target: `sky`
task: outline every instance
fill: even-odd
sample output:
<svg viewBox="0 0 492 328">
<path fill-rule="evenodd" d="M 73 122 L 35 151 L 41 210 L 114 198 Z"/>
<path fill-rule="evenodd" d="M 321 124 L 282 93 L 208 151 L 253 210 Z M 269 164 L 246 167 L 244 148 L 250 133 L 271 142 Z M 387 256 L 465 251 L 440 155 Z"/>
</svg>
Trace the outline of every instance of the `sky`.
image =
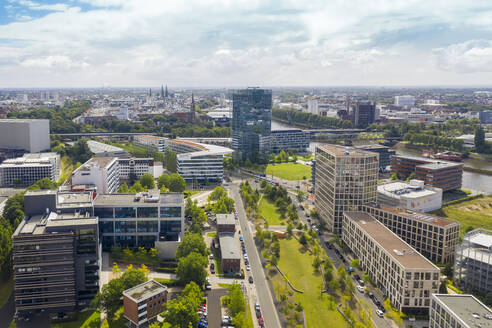
<svg viewBox="0 0 492 328">
<path fill-rule="evenodd" d="M 403 0 L 292 0 L 288 1 L 248 0 L 0 0 L 0 88 L 37 87 L 156 87 L 166 83 L 170 87 L 303 86 L 492 86 L 492 0 Z"/>
</svg>

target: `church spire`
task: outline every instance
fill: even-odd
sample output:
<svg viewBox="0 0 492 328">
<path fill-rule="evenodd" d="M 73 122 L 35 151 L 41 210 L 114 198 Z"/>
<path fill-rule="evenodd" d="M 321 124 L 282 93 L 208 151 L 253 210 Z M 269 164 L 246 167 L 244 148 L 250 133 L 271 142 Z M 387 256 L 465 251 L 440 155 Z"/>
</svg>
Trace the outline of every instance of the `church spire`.
<svg viewBox="0 0 492 328">
<path fill-rule="evenodd" d="M 161 98 L 164 98 L 164 88 L 162 84 L 161 87 Z"/>
<path fill-rule="evenodd" d="M 191 107 L 190 112 L 191 110 L 191 123 L 194 123 L 195 121 L 195 107 L 194 94 L 192 93 Z"/>
<path fill-rule="evenodd" d="M 169 94 L 168 93 L 168 88 L 166 83 L 165 92 L 165 98 L 168 98 Z"/>
</svg>

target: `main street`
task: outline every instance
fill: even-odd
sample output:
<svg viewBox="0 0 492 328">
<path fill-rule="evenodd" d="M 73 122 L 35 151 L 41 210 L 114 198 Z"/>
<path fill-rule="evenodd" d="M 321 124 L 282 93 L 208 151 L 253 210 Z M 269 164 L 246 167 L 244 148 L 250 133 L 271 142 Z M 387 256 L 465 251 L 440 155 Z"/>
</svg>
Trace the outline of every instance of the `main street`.
<svg viewBox="0 0 492 328">
<path fill-rule="evenodd" d="M 265 324 L 266 328 L 281 327 L 280 320 L 271 294 L 257 249 L 254 241 L 249 222 L 247 219 L 243 203 L 239 193 L 239 189 L 237 185 L 232 185 L 226 188 L 231 189 L 232 198 L 234 199 L 238 213 L 242 233 L 250 263 L 251 271 L 256 287 L 256 292 Z M 257 320 L 254 317 L 253 320 Z"/>
</svg>

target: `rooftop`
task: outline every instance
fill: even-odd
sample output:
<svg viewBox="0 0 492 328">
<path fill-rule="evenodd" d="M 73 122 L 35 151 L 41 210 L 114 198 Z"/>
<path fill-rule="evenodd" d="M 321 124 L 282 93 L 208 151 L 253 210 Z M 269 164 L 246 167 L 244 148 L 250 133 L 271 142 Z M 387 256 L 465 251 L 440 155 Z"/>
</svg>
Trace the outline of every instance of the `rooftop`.
<svg viewBox="0 0 492 328">
<path fill-rule="evenodd" d="M 238 241 L 237 241 L 232 233 L 221 233 L 219 236 L 219 241 L 221 252 L 221 258 L 224 259 L 241 259 L 241 255 L 239 250 Z"/>
<path fill-rule="evenodd" d="M 370 144 L 368 145 L 363 145 L 357 146 L 354 148 L 363 149 L 391 149 L 388 147 L 383 145 L 377 144 Z"/>
<path fill-rule="evenodd" d="M 57 207 L 77 207 L 81 205 L 92 205 L 92 192 L 58 192 L 57 197 Z"/>
<path fill-rule="evenodd" d="M 25 219 L 18 227 L 14 233 L 14 236 L 25 235 L 41 235 L 45 234 L 58 233 L 57 228 L 64 228 L 74 226 L 97 225 L 99 219 L 78 213 L 70 214 L 58 214 L 54 212 L 50 212 L 49 214 L 36 215 Z"/>
<path fill-rule="evenodd" d="M 0 119 L 0 123 L 24 123 L 35 122 L 39 122 L 48 121 L 49 123 L 49 119 Z"/>
<path fill-rule="evenodd" d="M 445 168 L 458 167 L 462 167 L 463 165 L 463 163 L 454 163 L 444 162 L 438 161 L 440 162 L 433 162 L 425 164 L 418 165 L 419 168 L 425 168 L 433 170 L 441 169 Z"/>
<path fill-rule="evenodd" d="M 144 192 L 135 194 L 133 193 L 128 193 L 98 194 L 94 201 L 94 206 L 105 206 L 112 205 L 119 206 L 123 205 L 127 206 L 136 205 L 151 205 L 155 206 L 162 205 L 169 205 L 182 206 L 184 201 L 182 193 L 155 193 Z"/>
<path fill-rule="evenodd" d="M 474 244 L 483 248 L 492 249 L 492 231 L 487 230 L 483 229 L 477 229 L 470 232 L 464 236 L 464 240 L 465 239 Z"/>
<path fill-rule="evenodd" d="M 424 257 L 408 244 L 392 232 L 381 223 L 368 213 L 362 212 L 358 212 L 348 211 L 343 214 L 350 219 L 369 235 L 397 261 L 406 269 L 416 269 L 439 270 L 437 267 Z"/>
<path fill-rule="evenodd" d="M 218 225 L 235 225 L 235 218 L 234 214 L 216 214 L 217 224 Z"/>
<path fill-rule="evenodd" d="M 126 290 L 123 293 L 123 295 L 131 299 L 135 302 L 139 302 L 147 299 L 155 295 L 163 292 L 167 292 L 167 287 L 153 280 L 149 280 L 141 284 Z"/>
<path fill-rule="evenodd" d="M 175 141 L 179 141 L 183 143 L 190 144 L 198 145 L 201 147 L 196 151 L 178 154 L 178 159 L 188 159 L 194 157 L 207 156 L 211 156 L 224 155 L 233 152 L 232 149 L 216 145 L 197 143 L 187 141 L 179 140 L 173 140 Z"/>
<path fill-rule="evenodd" d="M 90 140 L 86 142 L 88 146 L 91 151 L 92 152 L 96 154 L 106 152 L 127 152 L 122 148 L 118 147 L 104 143 L 95 141 L 94 140 Z"/>
<path fill-rule="evenodd" d="M 0 165 L 7 167 L 14 167 L 22 165 L 29 166 L 45 166 L 52 165 L 52 160 L 55 158 L 59 158 L 58 154 L 54 152 L 46 152 L 44 153 L 25 153 L 22 157 L 7 159 L 3 161 Z"/>
<path fill-rule="evenodd" d="M 113 162 L 117 161 L 117 157 L 94 157 L 90 159 L 77 169 L 73 172 L 80 171 L 84 171 L 88 170 L 92 167 L 101 168 L 108 168 Z"/>
<path fill-rule="evenodd" d="M 329 144 L 323 144 L 316 147 L 337 157 L 373 157 L 378 156 L 377 153 L 367 151 L 359 149 L 352 147 L 346 147 L 337 145 Z"/>
<path fill-rule="evenodd" d="M 433 294 L 433 296 L 443 304 L 451 312 L 462 321 L 468 327 L 492 327 L 492 311 L 476 298 L 472 295 L 456 294 Z"/>
<path fill-rule="evenodd" d="M 378 185 L 377 189 L 378 193 L 381 193 L 391 197 L 398 198 L 402 196 L 406 198 L 418 198 L 435 195 L 438 192 L 433 188 L 428 186 L 424 186 L 423 181 L 413 179 L 410 183 L 405 182 L 401 181 L 394 181 L 379 185 Z M 415 181 L 413 184 L 412 181 Z"/>
<path fill-rule="evenodd" d="M 161 140 L 165 140 L 168 138 L 155 136 L 149 135 L 138 135 L 140 136 L 135 136 L 135 138 L 143 138 L 152 139 Z"/>
</svg>

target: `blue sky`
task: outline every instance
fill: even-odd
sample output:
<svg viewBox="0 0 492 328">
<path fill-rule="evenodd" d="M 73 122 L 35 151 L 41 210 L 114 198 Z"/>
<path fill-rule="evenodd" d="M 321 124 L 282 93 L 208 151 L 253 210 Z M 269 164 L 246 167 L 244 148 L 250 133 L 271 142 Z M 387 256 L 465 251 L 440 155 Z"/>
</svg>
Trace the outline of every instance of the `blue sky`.
<svg viewBox="0 0 492 328">
<path fill-rule="evenodd" d="M 161 85 L 202 87 L 259 85 L 264 86 L 357 86 L 481 85 L 492 85 L 492 1 L 418 0 L 350 0 L 292 0 L 288 1 L 254 0 L 73 0 L 66 1 L 3 0 L 0 4 L 0 87 L 87 87 L 112 86 L 156 86 Z"/>
</svg>

